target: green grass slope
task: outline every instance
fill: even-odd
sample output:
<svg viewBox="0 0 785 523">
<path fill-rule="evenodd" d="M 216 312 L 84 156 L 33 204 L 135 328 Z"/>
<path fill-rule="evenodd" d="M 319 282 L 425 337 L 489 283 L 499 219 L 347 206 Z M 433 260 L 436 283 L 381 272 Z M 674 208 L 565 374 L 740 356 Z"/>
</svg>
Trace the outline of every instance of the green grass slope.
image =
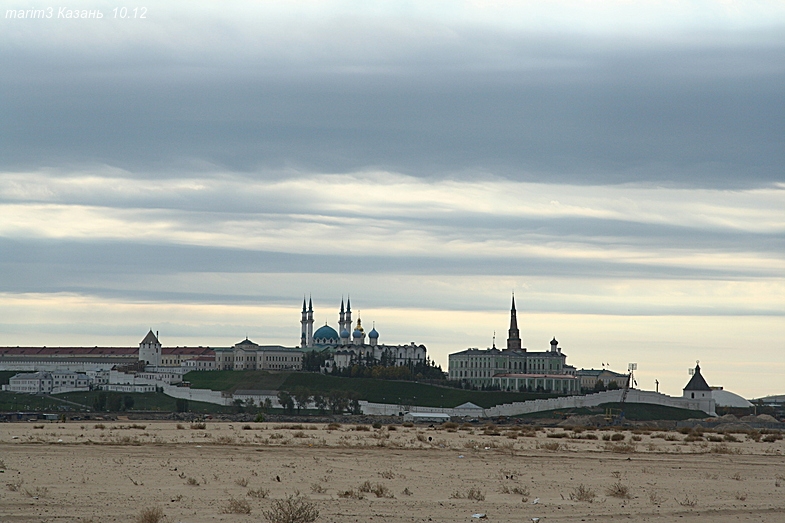
<svg viewBox="0 0 785 523">
<path fill-rule="evenodd" d="M 0 412 L 34 411 L 41 412 L 79 411 L 92 410 L 92 405 L 99 391 L 60 394 L 53 397 L 5 392 L 0 392 Z M 127 412 L 140 411 L 149 411 L 172 412 L 176 411 L 176 399 L 161 393 L 137 393 L 128 395 L 134 399 L 134 406 Z M 189 411 L 199 413 L 215 413 L 232 412 L 234 408 L 201 402 L 189 401 Z M 127 394 L 116 393 L 108 393 L 122 396 Z"/>
<path fill-rule="evenodd" d="M 466 402 L 471 402 L 485 408 L 499 404 L 555 396 L 551 394 L 519 393 L 495 391 L 474 391 L 442 387 L 406 381 L 377 380 L 368 378 L 347 378 L 304 372 L 232 371 L 195 371 L 185 375 L 184 380 L 191 382 L 191 387 L 233 392 L 238 389 L 275 390 L 285 390 L 290 391 L 299 386 L 305 387 L 315 392 L 327 393 L 333 390 L 357 393 L 361 399 L 373 402 L 397 404 L 413 404 L 436 407 L 455 407 Z"/>
</svg>

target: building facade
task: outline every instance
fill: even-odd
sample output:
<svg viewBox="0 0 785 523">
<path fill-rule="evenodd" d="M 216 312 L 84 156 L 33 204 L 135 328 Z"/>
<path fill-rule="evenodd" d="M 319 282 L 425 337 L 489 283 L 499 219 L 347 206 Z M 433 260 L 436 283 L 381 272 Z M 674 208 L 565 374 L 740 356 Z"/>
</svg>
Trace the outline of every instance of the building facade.
<svg viewBox="0 0 785 523">
<path fill-rule="evenodd" d="M 567 386 L 569 391 L 575 390 L 576 379 L 572 376 L 575 371 L 574 367 L 566 365 L 566 357 L 555 338 L 550 341 L 550 351 L 530 351 L 522 345 L 518 327 L 515 301 L 513 296 L 510 314 L 510 323 L 506 348 L 500 350 L 495 346 L 487 349 L 471 348 L 449 355 L 448 379 L 461 382 L 476 387 L 499 387 L 512 390 L 562 390 Z M 556 382 L 552 376 L 567 376 Z M 497 375 L 505 379 L 494 380 Z"/>
<path fill-rule="evenodd" d="M 370 332 L 366 333 L 359 316 L 354 326 L 350 299 L 342 300 L 338 316 L 338 331 L 326 323 L 315 331 L 313 329 L 313 302 L 309 299 L 307 306 L 304 299 L 301 315 L 301 345 L 303 349 L 326 353 L 328 357 L 324 370 L 330 372 L 332 368 L 343 369 L 356 364 L 370 365 L 401 366 L 412 364 L 425 363 L 427 359 L 427 350 L 425 345 L 413 343 L 396 345 L 379 343 L 380 335 L 374 325 Z"/>
<path fill-rule="evenodd" d="M 215 348 L 215 369 L 222 370 L 302 370 L 303 352 L 300 348 L 289 348 L 281 346 L 266 346 L 258 345 L 247 338 L 231 347 L 227 348 Z"/>
</svg>

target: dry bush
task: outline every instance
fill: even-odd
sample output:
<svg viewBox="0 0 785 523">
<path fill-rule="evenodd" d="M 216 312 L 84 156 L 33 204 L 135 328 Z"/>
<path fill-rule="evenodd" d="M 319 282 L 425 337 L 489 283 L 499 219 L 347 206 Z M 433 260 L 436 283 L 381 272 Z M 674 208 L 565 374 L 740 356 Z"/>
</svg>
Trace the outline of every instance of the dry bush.
<svg viewBox="0 0 785 523">
<path fill-rule="evenodd" d="M 236 441 L 234 437 L 232 436 L 225 436 L 223 435 L 218 437 L 214 440 L 215 445 L 216 444 L 223 445 L 230 445 L 235 443 Z"/>
<path fill-rule="evenodd" d="M 252 426 L 248 424 L 246 424 L 242 426 L 242 430 L 252 430 Z"/>
<path fill-rule="evenodd" d="M 230 498 L 224 508 L 223 512 L 227 514 L 251 514 L 251 506 L 246 500 L 242 499 Z"/>
<path fill-rule="evenodd" d="M 611 437 L 611 435 L 609 434 L 603 434 L 602 436 L 602 440 L 605 441 L 610 441 Z"/>
<path fill-rule="evenodd" d="M 274 433 L 269 436 L 270 441 L 271 440 L 275 440 L 282 439 L 284 438 L 284 435 L 279 433 Z"/>
<path fill-rule="evenodd" d="M 720 442 L 724 441 L 722 436 L 710 435 L 707 436 L 706 437 L 707 441 L 712 442 Z"/>
<path fill-rule="evenodd" d="M 197 479 L 192 477 L 188 477 L 186 481 L 186 484 L 190 486 L 199 486 L 199 483 Z"/>
<path fill-rule="evenodd" d="M 557 451 L 563 449 L 564 447 L 561 443 L 555 442 L 549 442 L 551 443 L 547 443 L 537 444 L 537 448 L 540 448 L 551 451 Z"/>
<path fill-rule="evenodd" d="M 372 429 L 366 425 L 356 425 L 354 428 L 355 431 L 369 431 Z"/>
<path fill-rule="evenodd" d="M 407 486 L 402 492 L 401 494 L 406 496 L 410 496 L 413 494 Z"/>
<path fill-rule="evenodd" d="M 649 500 L 651 504 L 658 505 L 663 504 L 665 500 L 666 499 L 657 492 L 655 491 L 649 493 Z"/>
<path fill-rule="evenodd" d="M 7 483 L 6 486 L 8 490 L 14 492 L 19 491 L 21 487 L 23 484 L 23 480 L 19 479 L 21 480 L 14 481 L 16 482 Z"/>
<path fill-rule="evenodd" d="M 398 428 L 394 425 L 388 425 L 387 428 L 388 431 L 396 431 L 397 429 Z"/>
<path fill-rule="evenodd" d="M 605 443 L 605 450 L 616 453 L 632 453 L 636 452 L 636 445 L 633 443 L 618 443 L 614 444 L 610 443 Z"/>
<path fill-rule="evenodd" d="M 248 482 L 247 478 L 239 478 L 235 480 L 235 484 L 241 487 L 247 487 L 248 483 Z"/>
<path fill-rule="evenodd" d="M 339 423 L 329 423 L 326 428 L 326 430 L 337 430 L 341 428 L 341 424 Z"/>
<path fill-rule="evenodd" d="M 587 502 L 592 503 L 597 495 L 594 490 L 581 484 L 573 489 L 569 496 L 571 500 L 576 501 Z"/>
<path fill-rule="evenodd" d="M 203 422 L 195 422 L 190 425 L 190 428 L 194 430 L 202 430 L 206 429 L 206 424 Z"/>
<path fill-rule="evenodd" d="M 747 499 L 747 495 L 744 493 L 736 493 L 735 495 L 735 499 L 739 501 L 744 501 Z"/>
<path fill-rule="evenodd" d="M 732 448 L 723 443 L 719 445 L 713 446 L 710 450 L 711 453 L 722 454 L 741 454 L 742 452 L 740 448 Z"/>
<path fill-rule="evenodd" d="M 566 432 L 560 432 L 558 433 L 551 433 L 547 434 L 547 438 L 566 438 L 570 435 Z"/>
<path fill-rule="evenodd" d="M 672 434 L 669 434 L 665 436 L 665 440 L 668 441 L 680 441 L 678 437 L 676 435 Z"/>
<path fill-rule="evenodd" d="M 404 422 L 403 425 L 405 427 L 410 428 L 414 426 L 414 423 L 412 422 Z"/>
<path fill-rule="evenodd" d="M 258 499 L 264 499 L 268 497 L 270 490 L 261 487 L 255 490 L 250 488 L 247 492 L 246 496 Z"/>
<path fill-rule="evenodd" d="M 149 507 L 144 509 L 137 515 L 136 519 L 136 523 L 158 523 L 164 519 L 164 513 L 162 507 Z"/>
<path fill-rule="evenodd" d="M 736 472 L 732 477 L 731 475 L 731 479 L 733 479 L 737 481 L 742 481 L 743 479 L 740 473 Z"/>
<path fill-rule="evenodd" d="M 765 442 L 772 443 L 777 441 L 783 439 L 783 438 L 782 434 L 778 433 L 774 434 L 773 432 L 772 434 L 768 434 L 762 438 L 762 441 Z"/>
<path fill-rule="evenodd" d="M 638 442 L 642 441 L 642 436 L 637 435 L 633 435 L 631 438 L 632 441 Z"/>
<path fill-rule="evenodd" d="M 693 442 L 704 441 L 702 435 L 694 434 L 688 434 L 684 439 L 685 442 Z"/>
<path fill-rule="evenodd" d="M 752 430 L 754 431 L 750 431 L 747 435 L 749 439 L 756 442 L 759 442 L 761 438 L 761 433 L 756 430 Z"/>
<path fill-rule="evenodd" d="M 656 433 L 651 436 L 652 439 L 664 439 L 666 438 L 666 434 L 662 433 Z"/>
<path fill-rule="evenodd" d="M 471 500 L 478 501 L 485 501 L 485 495 L 479 488 L 471 487 L 467 492 L 466 498 Z"/>
<path fill-rule="evenodd" d="M 463 499 L 466 497 L 465 496 L 462 492 L 458 491 L 454 491 L 450 496 L 451 499 Z"/>
<path fill-rule="evenodd" d="M 502 485 L 500 488 L 500 492 L 504 494 L 513 494 L 520 495 L 524 497 L 529 497 L 530 493 L 527 487 L 513 486 L 512 488 L 506 485 Z"/>
<path fill-rule="evenodd" d="M 185 428 L 183 424 L 178 423 L 176 426 L 176 429 L 180 430 L 184 430 Z"/>
<path fill-rule="evenodd" d="M 736 442 L 740 441 L 736 437 L 729 433 L 725 433 L 723 437 L 723 440 L 726 442 Z"/>
<path fill-rule="evenodd" d="M 317 483 L 312 483 L 310 487 L 312 493 L 321 494 L 325 493 L 327 491 L 326 490 L 321 484 Z"/>
<path fill-rule="evenodd" d="M 27 497 L 36 498 L 46 497 L 48 494 L 48 487 L 36 487 L 33 491 L 27 490 L 29 489 L 24 489 L 24 493 Z"/>
<path fill-rule="evenodd" d="M 688 494 L 685 494 L 685 499 L 681 500 L 676 499 L 677 503 L 682 506 L 689 507 L 695 507 L 697 504 L 697 498 L 695 497 L 690 498 Z"/>
<path fill-rule="evenodd" d="M 281 500 L 274 500 L 270 509 L 263 511 L 264 518 L 270 523 L 311 523 L 317 520 L 319 516 L 319 512 L 315 504 L 309 501 L 298 493 Z"/>
<path fill-rule="evenodd" d="M 470 424 L 468 423 L 464 423 L 460 425 L 459 430 L 472 430 L 473 426 Z"/>
<path fill-rule="evenodd" d="M 378 474 L 382 477 L 382 478 L 390 480 L 394 479 L 396 475 L 393 471 L 389 470 L 390 471 L 383 471 Z"/>
<path fill-rule="evenodd" d="M 631 497 L 630 492 L 628 487 L 619 481 L 618 481 L 606 489 L 606 495 L 610 496 L 624 499 L 628 499 Z"/>
<path fill-rule="evenodd" d="M 610 440 L 613 441 L 624 441 L 625 439 L 625 435 L 621 433 L 614 433 L 613 435 L 612 433 Z"/>
<path fill-rule="evenodd" d="M 457 423 L 453 422 L 446 422 L 441 425 L 441 429 L 456 430 L 459 426 Z"/>
<path fill-rule="evenodd" d="M 347 498 L 356 499 L 360 500 L 364 498 L 364 494 L 358 490 L 353 489 L 349 489 L 345 491 L 338 492 L 338 496 L 342 498 Z"/>
<path fill-rule="evenodd" d="M 94 425 L 95 430 L 96 429 L 103 430 L 105 429 L 105 425 L 103 424 L 98 424 Z"/>
<path fill-rule="evenodd" d="M 359 492 L 366 493 L 373 493 L 378 498 L 394 498 L 394 496 L 387 486 L 380 483 L 373 484 L 369 481 L 366 481 L 358 487 Z"/>
</svg>

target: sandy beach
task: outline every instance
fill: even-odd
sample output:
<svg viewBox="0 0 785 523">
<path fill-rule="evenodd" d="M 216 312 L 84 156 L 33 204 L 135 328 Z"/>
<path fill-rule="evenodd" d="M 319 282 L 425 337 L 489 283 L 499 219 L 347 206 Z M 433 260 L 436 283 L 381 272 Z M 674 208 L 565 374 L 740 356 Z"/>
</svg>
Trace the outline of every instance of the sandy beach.
<svg viewBox="0 0 785 523">
<path fill-rule="evenodd" d="M 299 491 L 317 506 L 322 522 L 436 522 L 477 521 L 472 514 L 486 514 L 486 521 L 559 522 L 593 521 L 776 522 L 785 520 L 785 441 L 754 441 L 745 434 L 686 434 L 660 431 L 501 427 L 381 427 L 346 425 L 207 422 L 203 424 L 117 421 L 113 422 L 12 423 L 0 425 L 0 520 L 13 523 L 134 521 L 143 508 L 160 506 L 168 522 L 265 521 L 262 513 L 273 501 Z M 249 509 L 250 515 L 232 511 Z"/>
</svg>

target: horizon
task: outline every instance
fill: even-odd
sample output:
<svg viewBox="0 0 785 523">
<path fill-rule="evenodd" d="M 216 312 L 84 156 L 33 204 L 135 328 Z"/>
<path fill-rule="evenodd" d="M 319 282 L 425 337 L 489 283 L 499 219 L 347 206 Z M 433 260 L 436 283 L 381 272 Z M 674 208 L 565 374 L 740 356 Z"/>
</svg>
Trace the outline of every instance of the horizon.
<svg viewBox="0 0 785 523">
<path fill-rule="evenodd" d="M 421 343 L 446 371 L 448 353 L 507 340 L 510 294 L 515 292 L 521 338 L 529 350 L 544 350 L 555 336 L 574 367 L 624 369 L 636 362 L 639 387 L 679 395 L 698 359 L 708 382 L 751 399 L 785 392 L 785 104 L 785 4 L 768 0 L 751 6 L 710 0 L 678 5 L 652 1 L 461 2 L 424 4 L 325 2 L 172 2 L 145 9 L 145 18 L 117 18 L 110 3 L 99 0 L 72 5 L 103 12 L 100 19 L 23 18 L 0 11 L 0 175 L 0 345 L 137 345 L 149 328 L 160 331 L 164 345 L 231 345 L 244 337 L 291 347 L 299 342 L 299 296 L 314 293 L 315 324 L 336 324 L 340 298 L 349 295 L 368 326 L 374 321 L 384 343 Z M 24 0 L 14 10 L 38 7 Z"/>
</svg>

